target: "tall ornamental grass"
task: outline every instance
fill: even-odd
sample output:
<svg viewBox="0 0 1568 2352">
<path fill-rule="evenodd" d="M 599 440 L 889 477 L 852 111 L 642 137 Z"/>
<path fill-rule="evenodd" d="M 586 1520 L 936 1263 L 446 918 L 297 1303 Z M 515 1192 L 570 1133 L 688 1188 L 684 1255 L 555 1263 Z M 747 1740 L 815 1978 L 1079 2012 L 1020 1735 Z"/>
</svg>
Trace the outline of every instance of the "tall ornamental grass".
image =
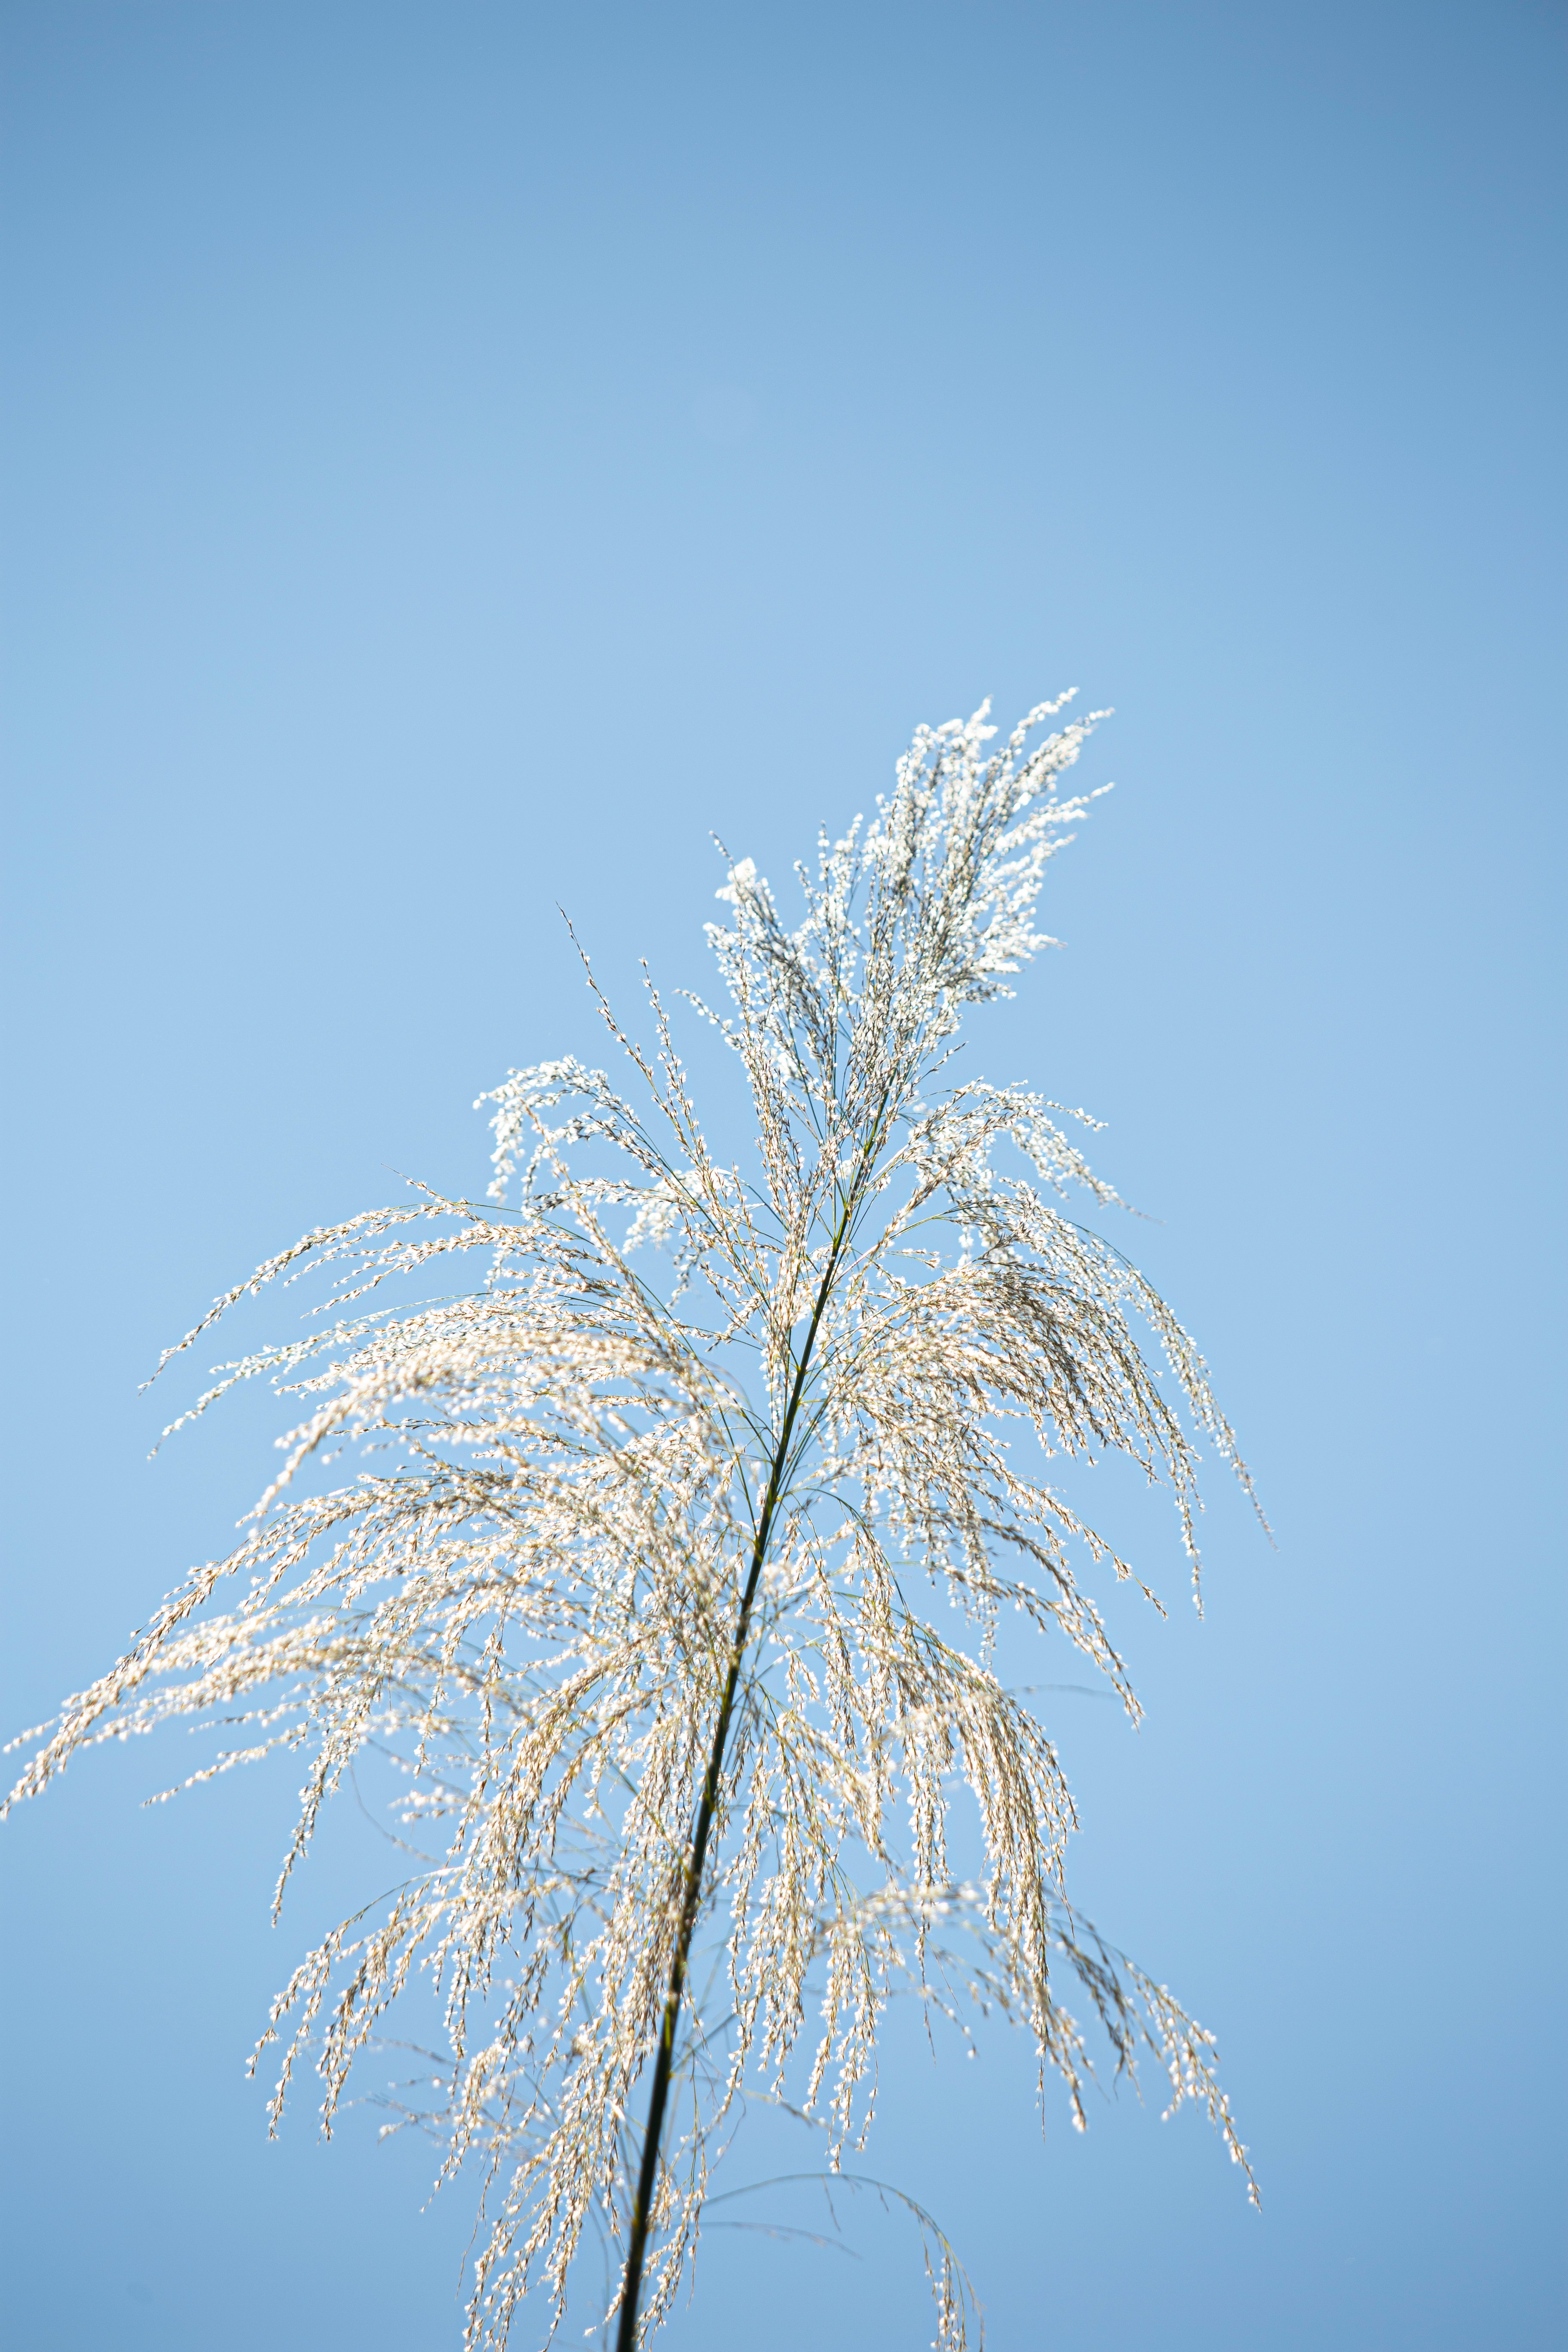
<svg viewBox="0 0 1568 2352">
<path fill-rule="evenodd" d="M 713 2164 L 743 2101 L 771 2097 L 821 2126 L 826 2171 L 855 2165 L 873 2120 L 878 2031 L 900 1988 L 965 2031 L 976 2008 L 1015 2019 L 1081 2126 L 1094 2039 L 1119 2074 L 1147 2052 L 1246 2166 L 1203 2028 L 1068 1905 L 1062 1868 L 1076 1807 L 1046 1724 L 995 1671 L 1004 1613 L 1075 1648 L 1139 1714 L 1093 1587 L 1132 1571 L 1053 1484 L 1055 1462 L 1121 1452 L 1169 1489 L 1195 1580 L 1196 1440 L 1247 1477 L 1193 1343 L 1143 1276 L 1065 1204 L 1119 1205 L 1040 1095 L 969 1075 L 959 1030 L 1046 943 L 1035 916 L 1045 869 L 1089 809 L 1058 791 L 1096 718 L 1056 728 L 1062 702 L 1041 704 L 997 751 L 984 714 L 918 732 L 872 822 L 821 845 L 793 930 L 749 860 L 731 864 L 711 939 L 728 1009 L 710 1012 L 750 1087 L 755 1149 L 733 1164 L 710 1150 L 660 996 L 648 985 L 649 1051 L 598 1000 L 624 1077 L 566 1058 L 511 1073 L 493 1095 L 494 1179 L 487 1205 L 428 1193 L 309 1234 L 223 1298 L 170 1355 L 189 1348 L 241 1297 L 312 1271 L 326 1278 L 306 1334 L 227 1364 L 185 1420 L 257 1376 L 294 1402 L 282 1464 L 230 1555 L 194 1571 L 114 1666 L 38 1731 L 11 1801 L 40 1791 L 81 1748 L 195 1716 L 229 1740 L 193 1781 L 284 1748 L 305 1775 L 275 1901 L 357 1758 L 374 1749 L 402 1773 L 400 1883 L 308 1951 L 271 2009 L 275 2126 L 302 2060 L 315 2066 L 329 2132 L 357 2060 L 388 2038 L 391 2010 L 419 1978 L 438 1993 L 446 2040 L 422 2097 L 402 2105 L 483 2188 L 468 2345 L 500 2347 L 531 2288 L 560 2320 L 590 2231 L 612 2249 L 607 2314 L 625 2352 L 664 2320 L 695 2252 Z M 947 2241 L 919 2210 L 944 2346 L 963 2340 L 967 2294 Z M 963 1879 L 949 1861 L 953 1804 L 980 1870 Z M 333 1486 L 312 1466 L 348 1454 L 359 1466 Z"/>
</svg>

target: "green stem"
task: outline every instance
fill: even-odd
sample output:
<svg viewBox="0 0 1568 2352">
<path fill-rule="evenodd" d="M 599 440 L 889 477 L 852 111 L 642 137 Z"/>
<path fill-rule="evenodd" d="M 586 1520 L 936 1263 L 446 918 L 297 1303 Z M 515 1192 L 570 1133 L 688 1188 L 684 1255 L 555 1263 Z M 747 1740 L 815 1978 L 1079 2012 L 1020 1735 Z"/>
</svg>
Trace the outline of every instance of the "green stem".
<svg viewBox="0 0 1568 2352">
<path fill-rule="evenodd" d="M 684 1995 L 691 1941 L 700 1910 L 706 1853 L 718 1803 L 722 1768 L 755 1599 L 777 1509 L 783 1495 L 791 1444 L 816 1336 L 857 1202 L 880 1131 L 883 1102 L 844 1202 L 813 1311 L 773 1456 L 732 1642 L 727 1675 L 684 1873 L 677 1938 L 661 2022 L 638 2181 L 633 2207 L 617 2336 L 617 2352 L 636 2352 L 642 2282 L 680 2009 Z"/>
</svg>

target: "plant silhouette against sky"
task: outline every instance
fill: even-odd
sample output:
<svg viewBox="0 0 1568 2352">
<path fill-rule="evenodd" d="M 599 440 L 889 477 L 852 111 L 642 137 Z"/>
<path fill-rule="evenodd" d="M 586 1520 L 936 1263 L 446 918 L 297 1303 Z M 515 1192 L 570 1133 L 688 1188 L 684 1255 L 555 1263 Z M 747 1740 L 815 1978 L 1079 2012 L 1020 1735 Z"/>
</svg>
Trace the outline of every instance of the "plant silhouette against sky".
<svg viewBox="0 0 1568 2352">
<path fill-rule="evenodd" d="M 234 1553 L 193 1573 L 113 1669 L 40 1730 L 14 1797 L 38 1791 L 79 1748 L 192 1715 L 243 1735 L 193 1780 L 284 1748 L 307 1762 L 277 1901 L 329 1798 L 372 1749 L 400 1770 L 404 1882 L 319 1943 L 274 2003 L 275 2124 L 301 2057 L 315 2063 L 329 2130 L 356 2059 L 387 2037 L 390 2010 L 420 1973 L 439 1995 L 447 2044 L 414 2117 L 443 2137 L 443 2179 L 475 2165 L 484 2193 L 468 2342 L 498 2347 L 535 2284 L 559 2317 L 588 2230 L 615 2250 L 608 2318 L 625 2352 L 663 2320 L 694 2251 L 712 2163 L 744 2098 L 771 2095 L 823 2126 L 830 2172 L 863 2146 L 872 2116 L 878 2027 L 899 1988 L 963 2023 L 972 2002 L 1018 2021 L 1081 2123 L 1092 2026 L 1123 2071 L 1145 2046 L 1245 2163 L 1202 2027 L 1068 1906 L 1061 1869 L 1076 1811 L 1051 1739 L 994 1665 L 1004 1612 L 1073 1644 L 1137 1716 L 1137 1702 L 1082 1572 L 1131 1570 L 1047 1481 L 1050 1459 L 1121 1452 L 1170 1488 L 1195 1580 L 1195 1435 L 1247 1478 L 1193 1344 L 1141 1275 L 1060 1204 L 1075 1192 L 1117 1205 L 1039 1096 L 965 1076 L 958 1028 L 1047 942 L 1034 924 L 1044 869 L 1088 810 L 1058 792 L 1095 719 L 1041 733 L 1063 703 L 1041 704 L 997 751 L 985 713 L 918 733 L 874 819 L 821 849 L 793 931 L 749 861 L 731 864 L 712 941 L 729 1002 L 714 1020 L 744 1069 L 756 1122 L 752 1160 L 724 1164 L 709 1150 L 658 992 L 647 1053 L 598 1002 L 629 1072 L 626 1088 L 571 1058 L 513 1073 L 494 1095 L 495 1178 L 489 1204 L 416 1196 L 308 1235 L 216 1305 L 181 1349 L 245 1294 L 320 1266 L 331 1279 L 305 1337 L 230 1363 L 192 1412 L 260 1374 L 298 1402 L 282 1465 Z M 945 2238 L 912 2206 L 925 2238 L 943 2343 L 963 2337 L 966 2291 Z M 950 1804 L 972 1794 L 984 1864 L 972 1884 L 949 1864 Z M 314 1487 L 306 1468 L 350 1447 L 362 1464 L 346 1485 Z M 442 1292 L 409 1306 L 399 1276 Z"/>
</svg>

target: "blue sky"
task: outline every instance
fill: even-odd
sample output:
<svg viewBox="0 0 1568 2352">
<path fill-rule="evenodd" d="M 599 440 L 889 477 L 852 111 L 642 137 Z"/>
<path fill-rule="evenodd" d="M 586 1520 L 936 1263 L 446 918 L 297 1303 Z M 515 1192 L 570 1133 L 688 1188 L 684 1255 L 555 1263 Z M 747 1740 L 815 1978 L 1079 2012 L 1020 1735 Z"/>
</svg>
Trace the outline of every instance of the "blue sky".
<svg viewBox="0 0 1568 2352">
<path fill-rule="evenodd" d="M 1026 2051 L 1004 2036 L 973 2067 L 890 2058 L 873 2168 L 920 2194 L 950 2227 L 986 2303 L 994 2347 L 1527 2347 L 1560 2341 L 1562 922 L 1564 87 L 1568 18 L 1545 0 L 1331 0 L 1315 9 L 1109 0 L 1109 5 L 13 5 L 4 55 L 9 1458 L 0 1697 L 19 1729 L 97 1669 L 263 1483 L 270 1425 L 250 1404 L 147 1465 L 167 1414 L 135 1390 L 209 1296 L 304 1227 L 385 1197 L 402 1171 L 474 1191 L 487 1140 L 468 1104 L 512 1064 L 597 1043 L 558 904 L 613 989 L 703 982 L 710 834 L 781 877 L 882 786 L 913 724 L 1066 686 L 1115 707 L 1085 781 L 1115 779 L 1082 839 L 1051 871 L 1047 921 L 1067 944 L 986 1020 L 984 1065 L 1109 1122 L 1097 1159 L 1150 1218 L 1125 1239 L 1197 1333 L 1254 1466 L 1279 1539 L 1270 1553 L 1229 1496 L 1210 1511 L 1208 1618 L 1116 1620 L 1150 1711 L 1138 1734 L 1064 1694 L 1052 1722 L 1085 1812 L 1072 1882 L 1089 1908 L 1214 2027 L 1265 2193 L 1259 2217 L 1203 2126 L 1124 2099 L 1042 2138 Z M 361 2116 L 329 2151 L 306 2111 L 266 2142 L 259 2094 L 241 2076 L 270 1997 L 334 1887 L 365 1859 L 352 1822 L 280 1928 L 265 1919 L 289 1809 L 288 1768 L 142 1811 L 179 1754 L 85 1759 L 2 1838 L 5 2112 L 0 2255 L 16 2352 L 457 2344 L 467 2209 Z M 902 2345 L 926 2328 L 912 2246 L 874 2209 L 846 2217 L 859 2260 L 715 2232 L 696 2299 L 668 2341 Z M 1165 1518 L 1117 1494 L 1139 1561 L 1179 1604 L 1183 1569 Z"/>
</svg>

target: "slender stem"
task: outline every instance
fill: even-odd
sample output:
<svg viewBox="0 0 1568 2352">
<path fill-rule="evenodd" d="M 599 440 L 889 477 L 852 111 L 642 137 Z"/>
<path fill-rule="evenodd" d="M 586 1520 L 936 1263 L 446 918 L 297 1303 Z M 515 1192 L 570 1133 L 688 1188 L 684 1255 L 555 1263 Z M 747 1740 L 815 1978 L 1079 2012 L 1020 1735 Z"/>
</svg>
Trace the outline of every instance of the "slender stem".
<svg viewBox="0 0 1568 2352">
<path fill-rule="evenodd" d="M 661 2022 L 637 2187 L 633 2206 L 617 2335 L 617 2352 L 636 2352 L 642 2282 L 680 2010 L 684 1995 L 690 1947 L 700 1910 L 706 1853 L 718 1803 L 723 1763 L 753 1607 L 776 1512 L 784 1489 L 791 1443 L 817 1333 L 858 1199 L 882 1127 L 883 1098 L 844 1202 L 797 1366 L 773 1460 L 731 1645 L 730 1662 L 684 1873 L 676 1942 Z"/>
</svg>

